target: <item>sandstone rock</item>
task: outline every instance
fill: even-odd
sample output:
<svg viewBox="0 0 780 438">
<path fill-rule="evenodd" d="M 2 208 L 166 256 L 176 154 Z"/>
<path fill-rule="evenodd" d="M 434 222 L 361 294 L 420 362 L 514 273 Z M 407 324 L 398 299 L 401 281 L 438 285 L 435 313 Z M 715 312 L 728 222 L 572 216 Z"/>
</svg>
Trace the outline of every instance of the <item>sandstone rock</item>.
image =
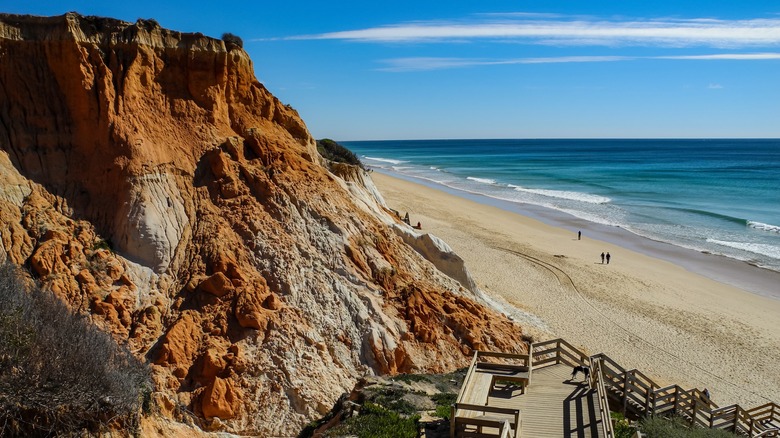
<svg viewBox="0 0 780 438">
<path fill-rule="evenodd" d="M 262 296 L 263 290 L 253 289 L 248 289 L 238 296 L 235 308 L 235 315 L 239 323 L 242 327 L 253 328 L 262 331 L 266 330 L 271 317 L 271 312 L 262 306 L 266 298 Z"/>
<path fill-rule="evenodd" d="M 201 282 L 199 286 L 200 289 L 217 297 L 221 297 L 233 291 L 234 289 L 233 284 L 227 276 L 221 272 L 217 272 Z"/>
<path fill-rule="evenodd" d="M 207 386 L 202 396 L 201 403 L 202 412 L 205 417 L 218 417 L 222 419 L 228 419 L 232 418 L 238 414 L 240 407 L 240 400 L 242 397 L 241 391 L 235 387 L 235 385 L 231 379 L 226 379 L 216 378 L 211 384 Z"/>
<path fill-rule="evenodd" d="M 160 350 L 155 363 L 162 365 L 186 365 L 188 368 L 199 348 L 200 342 L 203 336 L 202 330 L 200 326 L 200 316 L 194 312 L 184 312 L 181 317 L 168 331 L 162 338 Z"/>
<path fill-rule="evenodd" d="M 364 374 L 453 369 L 467 365 L 469 352 L 478 347 L 520 351 L 520 329 L 498 313 L 484 307 L 465 281 L 467 272 L 460 262 L 442 263 L 449 251 L 432 237 L 399 234 L 389 227 L 395 223 L 367 174 L 351 166 L 323 167 L 314 142 L 296 111 L 278 100 L 255 78 L 251 60 L 240 48 L 227 49 L 221 40 L 134 23 L 69 14 L 54 18 L 0 15 L 0 244 L 0 258 L 32 267 L 37 277 L 75 310 L 94 314 L 93 320 L 142 357 L 152 357 L 154 390 L 206 417 L 222 418 L 212 426 L 259 436 L 293 436 Z"/>
<path fill-rule="evenodd" d="M 55 271 L 62 271 L 66 268 L 62 259 L 63 253 L 62 243 L 55 240 L 51 240 L 43 243 L 35 250 L 30 260 L 31 265 L 33 269 L 39 276 L 44 277 Z"/>
</svg>

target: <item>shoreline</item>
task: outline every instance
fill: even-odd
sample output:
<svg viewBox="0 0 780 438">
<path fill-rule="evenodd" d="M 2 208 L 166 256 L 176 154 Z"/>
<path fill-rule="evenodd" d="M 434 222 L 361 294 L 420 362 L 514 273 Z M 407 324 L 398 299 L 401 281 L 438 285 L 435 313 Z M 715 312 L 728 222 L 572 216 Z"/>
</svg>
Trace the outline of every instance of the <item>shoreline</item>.
<svg viewBox="0 0 780 438">
<path fill-rule="evenodd" d="M 695 274 L 766 297 L 780 300 L 780 272 L 757 266 L 745 261 L 683 247 L 639 235 L 620 227 L 600 224 L 573 216 L 565 212 L 531 204 L 521 204 L 453 188 L 427 180 L 390 172 L 380 169 L 374 173 L 420 185 L 452 195 L 540 221 L 550 226 L 565 229 L 575 234 L 580 230 L 586 238 L 598 240 L 676 264 Z"/>
<path fill-rule="evenodd" d="M 723 406 L 737 402 L 749 408 L 775 399 L 780 392 L 780 302 L 775 294 L 762 294 L 714 280 L 692 270 L 680 262 L 654 256 L 645 247 L 650 241 L 615 227 L 602 227 L 558 216 L 544 220 L 545 211 L 528 212 L 524 207 L 506 208 L 485 197 L 442 188 L 376 171 L 372 178 L 389 207 L 411 215 L 411 223 L 422 222 L 422 233 L 429 232 L 444 240 L 463 258 L 479 289 L 501 305 L 514 310 L 509 312 L 527 332 L 539 340 L 562 337 L 590 354 L 604 352 L 628 369 L 636 368 L 652 377 L 659 385 L 678 384 L 684 387 L 710 388 L 715 402 Z M 702 254 L 704 260 L 691 261 L 703 265 L 711 264 L 717 272 L 764 270 L 768 276 L 759 281 L 759 286 L 775 277 L 773 272 L 718 256 Z M 691 258 L 694 252 L 655 242 L 671 252 L 670 258 Z M 635 249 L 622 241 L 629 235 L 646 240 Z M 601 264 L 599 254 L 603 251 L 612 253 L 611 265 Z M 582 230 L 582 240 L 577 239 L 577 230 Z"/>
</svg>

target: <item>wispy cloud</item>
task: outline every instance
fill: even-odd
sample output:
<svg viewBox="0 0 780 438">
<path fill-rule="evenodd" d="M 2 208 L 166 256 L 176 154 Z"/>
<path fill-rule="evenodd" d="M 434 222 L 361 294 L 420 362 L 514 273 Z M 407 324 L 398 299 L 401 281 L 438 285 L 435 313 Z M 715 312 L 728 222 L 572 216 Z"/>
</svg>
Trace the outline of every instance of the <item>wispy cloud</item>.
<svg viewBox="0 0 780 438">
<path fill-rule="evenodd" d="M 577 63 L 596 62 L 613 62 L 633 59 L 634 58 L 619 56 L 567 56 L 562 57 L 522 58 L 515 59 L 495 60 L 459 58 L 417 57 L 387 59 L 380 62 L 387 66 L 378 70 L 385 71 L 402 72 L 413 71 L 422 71 L 484 66 L 523 64 Z"/>
<path fill-rule="evenodd" d="M 708 85 L 708 89 L 722 89 L 724 88 L 721 84 L 711 83 Z"/>
<path fill-rule="evenodd" d="M 514 13 L 501 15 L 497 17 L 479 15 L 463 21 L 417 22 L 393 24 L 379 27 L 288 37 L 283 39 L 300 40 L 341 40 L 371 42 L 393 42 L 398 43 L 485 40 L 511 40 L 534 44 L 589 45 L 614 46 L 618 45 L 679 47 L 692 46 L 725 47 L 780 46 L 780 18 L 768 18 L 741 20 L 724 20 L 701 18 L 690 19 L 634 20 L 619 21 L 577 17 L 541 16 Z"/>
<path fill-rule="evenodd" d="M 691 55 L 669 56 L 659 56 L 654 58 L 661 59 L 697 60 L 769 60 L 780 59 L 780 53 L 728 53 L 724 54 Z"/>
<path fill-rule="evenodd" d="M 499 59 L 456 58 L 446 57 L 412 57 L 387 59 L 379 61 L 386 66 L 378 69 L 382 71 L 399 72 L 424 71 L 485 66 L 524 64 L 582 63 L 611 62 L 642 60 L 726 60 L 755 61 L 780 59 L 780 53 L 751 53 L 745 54 L 723 53 L 723 54 L 663 56 L 576 56 Z"/>
</svg>

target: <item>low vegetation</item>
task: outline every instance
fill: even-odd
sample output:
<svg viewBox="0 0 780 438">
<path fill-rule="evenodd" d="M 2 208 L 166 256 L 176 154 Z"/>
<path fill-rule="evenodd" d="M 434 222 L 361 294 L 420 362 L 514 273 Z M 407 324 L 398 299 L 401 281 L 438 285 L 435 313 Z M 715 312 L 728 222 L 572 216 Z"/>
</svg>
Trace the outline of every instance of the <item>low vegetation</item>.
<svg viewBox="0 0 780 438">
<path fill-rule="evenodd" d="M 116 344 L 110 336 L 96 328 L 87 317 L 72 313 L 64 303 L 51 293 L 27 282 L 20 271 L 13 265 L 5 263 L 0 266 L 0 436 L 43 436 L 97 433 L 108 428 L 135 429 L 144 404 L 148 402 L 151 386 L 149 369 L 128 351 Z"/>
<path fill-rule="evenodd" d="M 221 39 L 225 42 L 228 47 L 228 50 L 230 50 L 232 45 L 232 47 L 243 48 L 243 39 L 238 36 L 234 34 L 230 33 L 223 33 Z"/>
<path fill-rule="evenodd" d="M 636 433 L 635 427 L 632 427 L 628 420 L 621 413 L 617 412 L 610 412 L 613 425 L 614 434 L 615 438 L 634 438 Z"/>
<path fill-rule="evenodd" d="M 461 383 L 465 376 L 466 368 L 448 374 L 402 374 L 389 379 L 381 378 L 373 378 L 361 384 L 359 390 L 351 394 L 350 399 L 355 401 L 347 401 L 347 393 L 336 405 L 333 411 L 318 421 L 311 423 L 298 437 L 305 438 L 314 436 L 371 438 L 378 437 L 417 437 L 423 429 L 427 438 L 443 438 L 449 436 L 449 417 Z"/>
<path fill-rule="evenodd" d="M 318 152 L 325 158 L 331 161 L 353 165 L 357 166 L 364 167 L 356 155 L 350 150 L 331 139 L 324 139 L 316 141 Z"/>
<path fill-rule="evenodd" d="M 406 416 L 377 404 L 366 402 L 361 406 L 359 415 L 350 418 L 340 425 L 328 432 L 327 436 L 335 437 L 342 436 L 356 436 L 360 438 L 416 438 L 418 434 L 420 415 Z"/>
<path fill-rule="evenodd" d="M 683 419 L 678 417 L 669 418 L 661 417 L 644 418 L 639 425 L 639 430 L 648 438 L 733 438 L 737 436 L 725 430 L 713 429 L 708 429 L 696 427 L 690 427 L 689 423 Z"/>
</svg>

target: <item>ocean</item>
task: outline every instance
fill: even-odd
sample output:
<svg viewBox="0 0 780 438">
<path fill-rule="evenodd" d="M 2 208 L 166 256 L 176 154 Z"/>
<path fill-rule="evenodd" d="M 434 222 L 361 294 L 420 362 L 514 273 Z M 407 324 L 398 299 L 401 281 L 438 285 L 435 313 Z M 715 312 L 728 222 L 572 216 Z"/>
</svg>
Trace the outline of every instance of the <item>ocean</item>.
<svg viewBox="0 0 780 438">
<path fill-rule="evenodd" d="M 531 205 L 605 226 L 621 228 L 642 237 L 697 251 L 725 256 L 771 270 L 780 272 L 780 139 L 662 139 L 615 139 L 515 140 L 492 140 L 349 141 L 341 143 L 358 155 L 364 164 L 378 171 L 469 194 L 512 203 L 520 208 Z"/>
</svg>

